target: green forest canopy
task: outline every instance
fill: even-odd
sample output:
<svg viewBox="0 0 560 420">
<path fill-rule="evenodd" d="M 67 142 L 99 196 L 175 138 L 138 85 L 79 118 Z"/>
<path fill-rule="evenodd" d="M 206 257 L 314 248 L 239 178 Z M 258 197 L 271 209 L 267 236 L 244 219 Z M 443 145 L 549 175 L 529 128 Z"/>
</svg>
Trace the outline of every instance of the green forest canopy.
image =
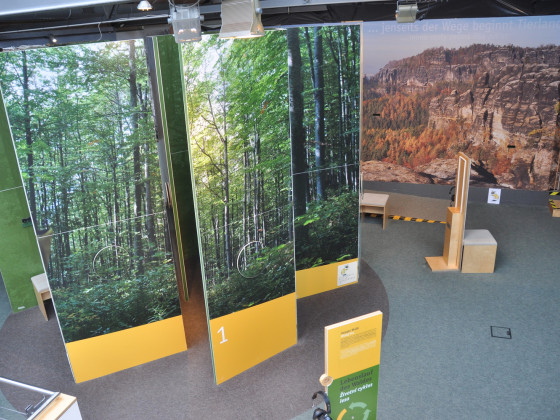
<svg viewBox="0 0 560 420">
<path fill-rule="evenodd" d="M 144 49 L 140 41 L 62 47 L 0 54 L 0 68 L 3 89 L 32 214 L 38 228 L 53 228 L 50 258 L 47 263 L 48 275 L 65 340 L 72 341 L 151 322 L 179 313 L 176 285 L 163 212 L 163 201 Z"/>
</svg>

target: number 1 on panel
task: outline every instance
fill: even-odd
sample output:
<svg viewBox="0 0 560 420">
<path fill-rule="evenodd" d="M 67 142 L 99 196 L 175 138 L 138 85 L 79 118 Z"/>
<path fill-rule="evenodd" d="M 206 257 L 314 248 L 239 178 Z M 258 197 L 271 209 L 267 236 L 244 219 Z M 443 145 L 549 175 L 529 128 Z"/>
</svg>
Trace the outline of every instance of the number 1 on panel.
<svg viewBox="0 0 560 420">
<path fill-rule="evenodd" d="M 228 341 L 229 340 L 225 338 L 225 333 L 223 325 L 217 332 L 217 333 L 221 333 L 222 337 L 222 341 L 221 339 L 220 344 L 222 344 Z"/>
</svg>

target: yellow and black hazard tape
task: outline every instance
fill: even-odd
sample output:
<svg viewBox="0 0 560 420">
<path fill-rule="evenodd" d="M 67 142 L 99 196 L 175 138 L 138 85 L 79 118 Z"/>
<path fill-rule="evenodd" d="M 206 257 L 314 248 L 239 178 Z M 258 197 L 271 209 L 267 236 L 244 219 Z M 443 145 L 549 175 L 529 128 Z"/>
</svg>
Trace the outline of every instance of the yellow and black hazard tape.
<svg viewBox="0 0 560 420">
<path fill-rule="evenodd" d="M 551 198 L 549 200 L 549 204 L 552 209 L 556 209 L 558 208 L 556 202 L 558 201 Z M 560 191 L 556 190 L 549 190 L 549 196 L 551 197 L 556 196 L 560 195 Z"/>
<path fill-rule="evenodd" d="M 416 222 L 435 223 L 445 224 L 447 222 L 434 220 L 420 218 L 408 217 L 401 216 L 397 215 L 387 215 L 388 219 L 396 220 L 400 220 Z M 380 214 L 369 214 L 370 217 L 382 217 L 382 215 Z"/>
</svg>

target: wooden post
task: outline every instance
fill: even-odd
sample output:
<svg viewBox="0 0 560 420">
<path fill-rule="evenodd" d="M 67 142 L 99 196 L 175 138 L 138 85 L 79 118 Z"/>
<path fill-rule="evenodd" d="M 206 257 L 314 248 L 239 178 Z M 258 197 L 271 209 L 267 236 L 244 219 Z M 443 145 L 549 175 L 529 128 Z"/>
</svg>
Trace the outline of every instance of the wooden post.
<svg viewBox="0 0 560 420">
<path fill-rule="evenodd" d="M 466 217 L 471 162 L 470 158 L 460 152 L 458 159 L 458 163 L 456 183 L 456 193 L 454 207 L 448 207 L 447 212 L 444 246 L 443 256 L 431 257 L 426 257 L 426 260 L 432 271 L 455 271 L 460 269 L 461 259 L 461 253 Z"/>
</svg>

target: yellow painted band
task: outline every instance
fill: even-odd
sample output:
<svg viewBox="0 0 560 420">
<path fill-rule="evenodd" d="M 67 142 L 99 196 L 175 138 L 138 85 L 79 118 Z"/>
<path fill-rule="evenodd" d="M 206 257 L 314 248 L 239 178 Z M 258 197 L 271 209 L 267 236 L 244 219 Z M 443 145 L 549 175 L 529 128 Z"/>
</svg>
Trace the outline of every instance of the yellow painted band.
<svg viewBox="0 0 560 420">
<path fill-rule="evenodd" d="M 296 344 L 297 340 L 296 300 L 295 292 L 276 299 L 230 314 L 210 320 L 210 329 L 216 379 L 217 385 L 233 377 L 284 350 Z"/>
<path fill-rule="evenodd" d="M 296 271 L 295 275 L 296 279 L 296 295 L 298 299 L 338 288 L 338 266 L 358 261 L 357 257 L 355 259 L 346 260 L 341 262 L 333 263 L 317 267 Z"/>
<path fill-rule="evenodd" d="M 383 316 L 380 310 L 372 313 L 331 325 L 325 327 L 325 343 L 326 353 L 325 358 L 326 364 L 325 369 L 325 373 L 336 380 L 349 374 L 363 370 L 371 366 L 379 365 L 380 361 L 380 356 L 382 332 L 382 318 Z"/>
<path fill-rule="evenodd" d="M 76 383 L 78 383 L 100 377 L 180 352 L 187 350 L 182 319 L 181 315 L 167 319 L 113 333 L 67 343 L 66 348 Z"/>
</svg>

